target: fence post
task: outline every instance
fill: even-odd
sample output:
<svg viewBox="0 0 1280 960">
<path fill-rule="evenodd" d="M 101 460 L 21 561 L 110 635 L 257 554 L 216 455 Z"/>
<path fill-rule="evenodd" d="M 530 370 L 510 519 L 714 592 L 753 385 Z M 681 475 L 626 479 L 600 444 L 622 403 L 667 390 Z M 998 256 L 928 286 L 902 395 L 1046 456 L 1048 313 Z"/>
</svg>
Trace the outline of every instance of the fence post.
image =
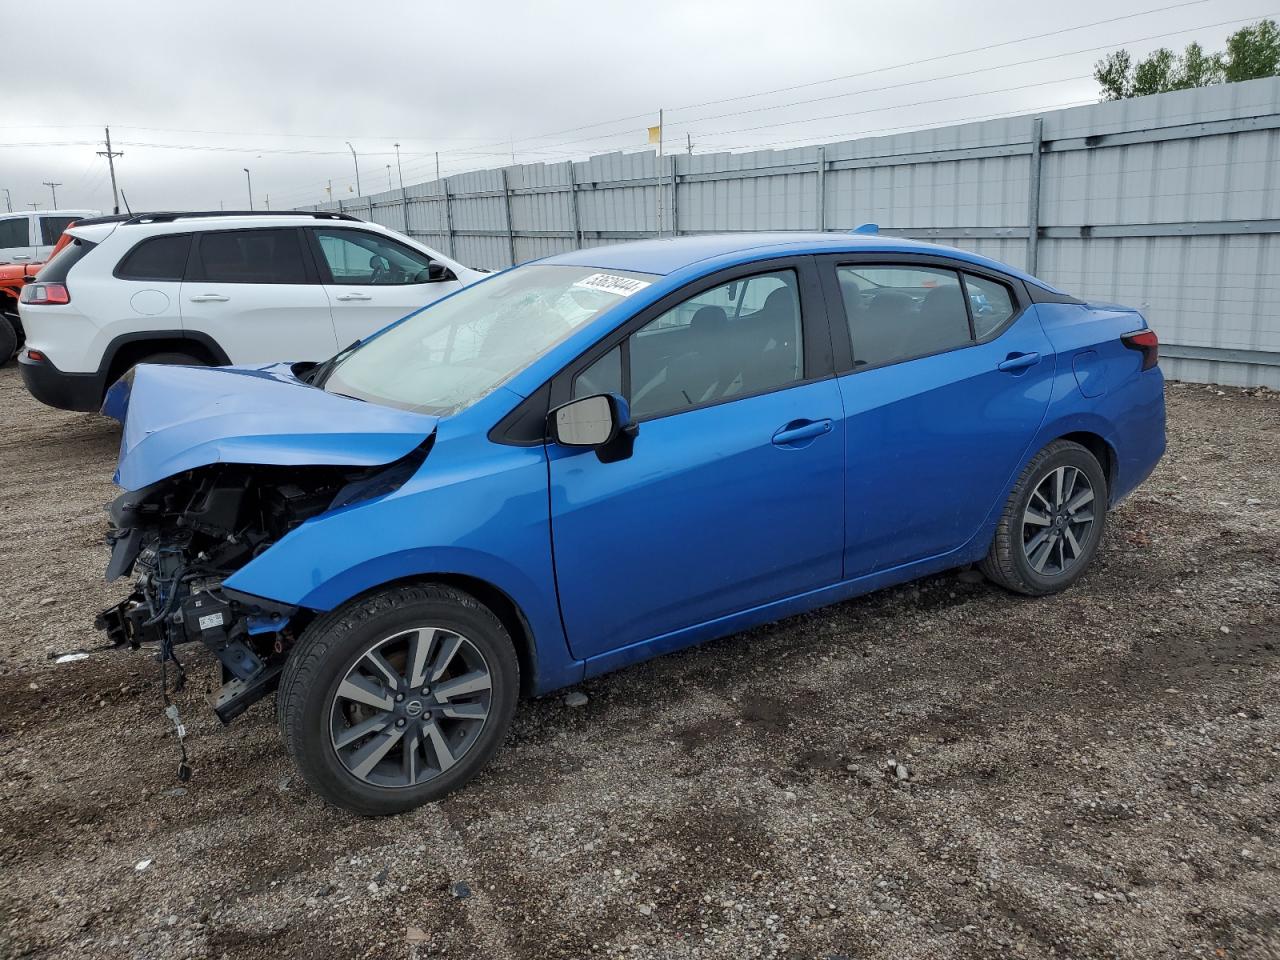
<svg viewBox="0 0 1280 960">
<path fill-rule="evenodd" d="M 515 240 L 512 217 L 511 195 L 509 183 L 508 168 L 501 169 L 506 219 L 506 232 L 508 241 L 510 260 L 510 265 L 514 266 L 516 262 Z"/>
<path fill-rule="evenodd" d="M 576 246 L 576 249 L 582 249 L 583 240 L 580 215 L 578 186 L 576 178 L 576 169 L 573 161 L 568 161 L 568 168 L 570 188 L 572 223 Z"/>
<path fill-rule="evenodd" d="M 1029 196 L 1028 200 L 1026 266 L 1027 273 L 1035 275 L 1038 268 L 1038 251 L 1043 133 L 1043 119 L 1037 117 L 1032 121 L 1031 144 L 1031 151 L 1029 159 Z"/>
<path fill-rule="evenodd" d="M 405 234 L 410 236 L 410 230 L 408 212 L 408 201 L 407 190 L 402 185 L 401 190 L 401 194 L 402 216 Z"/>
<path fill-rule="evenodd" d="M 449 254 L 451 258 L 457 259 L 455 248 L 455 240 L 451 208 L 450 194 L 447 179 L 442 179 L 439 181 L 443 194 L 443 198 L 445 206 L 445 214 L 446 230 Z"/>
<path fill-rule="evenodd" d="M 820 232 L 826 230 L 825 191 L 825 175 L 826 171 L 825 146 L 820 145 L 817 149 L 817 223 L 817 228 Z"/>
<path fill-rule="evenodd" d="M 671 236 L 675 237 L 679 235 L 677 219 L 678 212 L 677 197 L 677 154 L 672 153 L 670 157 L 671 170 L 670 175 L 670 196 L 669 200 L 671 231 Z"/>
</svg>

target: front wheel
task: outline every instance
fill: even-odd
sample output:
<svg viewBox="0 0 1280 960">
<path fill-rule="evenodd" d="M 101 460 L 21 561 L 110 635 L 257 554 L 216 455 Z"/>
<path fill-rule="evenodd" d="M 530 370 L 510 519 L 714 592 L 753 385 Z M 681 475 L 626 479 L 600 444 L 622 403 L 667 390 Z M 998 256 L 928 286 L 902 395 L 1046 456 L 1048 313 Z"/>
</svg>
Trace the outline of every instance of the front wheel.
<svg viewBox="0 0 1280 960">
<path fill-rule="evenodd" d="M 1018 479 L 1002 513 L 990 551 L 979 567 L 988 578 L 1015 592 L 1036 596 L 1047 595 L 1066 589 L 1082 576 L 1097 550 L 1106 522 L 1108 495 L 1105 475 L 1093 453 L 1077 443 L 1059 440 L 1048 445 L 1035 456 Z"/>
<path fill-rule="evenodd" d="M 495 615 L 467 593 L 438 584 L 382 590 L 321 617 L 308 627 L 290 657 L 278 690 L 280 722 L 286 746 L 308 784 L 326 801 L 358 814 L 372 816 L 399 813 L 440 797 L 468 782 L 486 765 L 503 741 L 515 709 L 519 685 L 518 663 L 510 636 Z"/>
</svg>

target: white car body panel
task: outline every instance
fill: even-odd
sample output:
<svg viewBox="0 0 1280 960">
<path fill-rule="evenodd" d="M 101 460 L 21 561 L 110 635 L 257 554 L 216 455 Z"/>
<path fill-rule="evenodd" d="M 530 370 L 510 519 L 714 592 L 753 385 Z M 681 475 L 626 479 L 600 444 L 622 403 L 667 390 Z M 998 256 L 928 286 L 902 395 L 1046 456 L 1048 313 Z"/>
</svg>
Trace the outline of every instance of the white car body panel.
<svg viewBox="0 0 1280 960">
<path fill-rule="evenodd" d="M 64 305 L 19 304 L 19 311 L 26 333 L 26 350 L 36 350 L 64 374 L 105 373 L 110 347 L 123 334 L 143 339 L 149 334 L 210 338 L 234 365 L 288 360 L 321 360 L 409 313 L 488 275 L 468 268 L 413 239 L 371 222 L 314 219 L 307 215 L 282 213 L 278 215 L 188 217 L 154 222 L 93 224 L 69 229 L 71 235 L 97 245 L 71 268 L 66 280 L 71 302 Z M 114 276 L 117 265 L 143 240 L 167 234 L 189 234 L 260 229 L 337 227 L 358 231 L 402 246 L 445 267 L 456 278 L 426 282 L 350 284 L 324 283 L 323 265 L 316 283 L 279 283 L 133 280 Z"/>
</svg>

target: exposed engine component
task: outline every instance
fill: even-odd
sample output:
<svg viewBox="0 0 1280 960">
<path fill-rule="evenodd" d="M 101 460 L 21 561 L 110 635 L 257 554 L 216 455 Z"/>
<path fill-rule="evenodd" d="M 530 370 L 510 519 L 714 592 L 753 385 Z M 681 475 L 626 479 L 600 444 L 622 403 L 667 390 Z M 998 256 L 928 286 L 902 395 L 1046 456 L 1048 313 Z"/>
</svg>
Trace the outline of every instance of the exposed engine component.
<svg viewBox="0 0 1280 960">
<path fill-rule="evenodd" d="M 129 598 L 98 615 L 95 624 L 114 646 L 156 643 L 162 664 L 172 661 L 178 668 L 178 684 L 185 677 L 173 648 L 199 640 L 218 658 L 222 667 L 222 685 L 212 706 L 225 724 L 274 689 L 295 636 L 312 614 L 223 587 L 223 581 L 304 521 L 327 510 L 388 494 L 403 484 L 421 464 L 429 448 L 429 442 L 393 464 L 375 468 L 307 467 L 303 468 L 218 464 L 181 473 L 145 488 L 122 494 L 108 506 L 113 528 L 107 539 L 113 549 L 106 577 L 110 580 L 136 573 L 135 590 Z"/>
</svg>

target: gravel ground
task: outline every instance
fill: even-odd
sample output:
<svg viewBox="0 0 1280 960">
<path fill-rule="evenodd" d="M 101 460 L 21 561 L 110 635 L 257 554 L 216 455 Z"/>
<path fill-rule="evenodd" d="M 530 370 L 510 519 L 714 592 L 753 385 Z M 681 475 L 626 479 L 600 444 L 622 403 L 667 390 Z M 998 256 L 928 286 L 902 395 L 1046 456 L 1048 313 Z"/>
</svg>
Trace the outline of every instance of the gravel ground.
<svg viewBox="0 0 1280 960">
<path fill-rule="evenodd" d="M 110 653 L 56 666 L 48 654 L 95 643 L 91 617 L 125 590 L 102 582 L 104 515 L 119 433 L 109 420 L 42 409 L 25 394 L 13 367 L 0 370 L 0 569 L 0 953 L 26 957 L 769 957 L 1280 957 L 1280 711 L 1274 701 L 1280 628 L 1280 405 L 1275 396 L 1171 385 L 1169 453 L 1157 473 L 1116 513 L 1092 572 L 1068 594 L 1040 601 L 1012 598 L 968 571 L 931 578 L 625 670 L 584 685 L 589 703 L 574 709 L 557 697 L 522 704 L 511 736 L 490 771 L 464 791 L 398 819 L 360 820 L 321 805 L 288 765 L 267 700 L 224 729 L 202 701 L 214 678 L 212 659 L 188 652 L 193 681 L 178 699 L 191 734 L 193 780 L 176 782 L 177 747 L 161 714 L 157 667 L 146 653 Z"/>
</svg>

